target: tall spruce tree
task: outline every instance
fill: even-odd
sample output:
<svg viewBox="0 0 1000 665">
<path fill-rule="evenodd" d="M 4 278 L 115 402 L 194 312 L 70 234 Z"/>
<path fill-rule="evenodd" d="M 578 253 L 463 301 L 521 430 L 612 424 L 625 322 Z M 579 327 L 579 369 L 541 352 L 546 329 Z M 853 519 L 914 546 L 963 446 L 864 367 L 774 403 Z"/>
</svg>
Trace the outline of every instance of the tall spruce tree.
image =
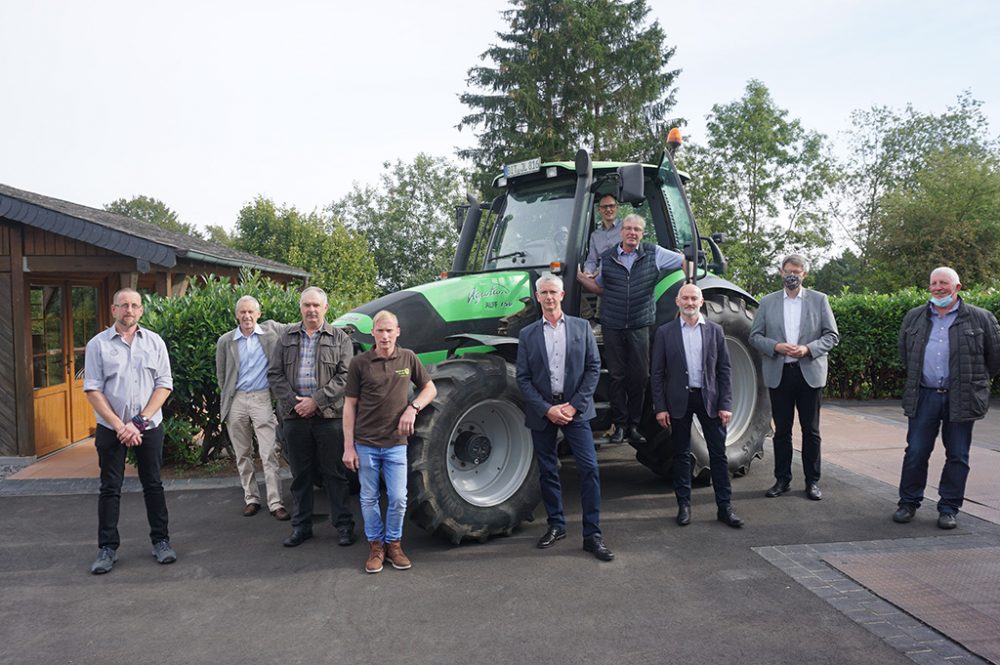
<svg viewBox="0 0 1000 665">
<path fill-rule="evenodd" d="M 457 127 L 473 129 L 479 145 L 457 151 L 460 157 L 473 160 L 481 184 L 486 185 L 501 163 L 536 157 L 547 159 L 571 159 L 579 147 L 586 147 L 596 159 L 633 160 L 651 156 L 656 137 L 665 134 L 666 114 L 673 106 L 677 71 L 666 67 L 675 50 L 665 45 L 665 35 L 657 20 L 647 24 L 648 10 L 645 0 L 511 0 L 512 8 L 503 12 L 509 30 L 496 33 L 499 40 L 480 56 L 488 63 L 468 70 L 468 90 L 459 97 L 470 110 Z"/>
</svg>

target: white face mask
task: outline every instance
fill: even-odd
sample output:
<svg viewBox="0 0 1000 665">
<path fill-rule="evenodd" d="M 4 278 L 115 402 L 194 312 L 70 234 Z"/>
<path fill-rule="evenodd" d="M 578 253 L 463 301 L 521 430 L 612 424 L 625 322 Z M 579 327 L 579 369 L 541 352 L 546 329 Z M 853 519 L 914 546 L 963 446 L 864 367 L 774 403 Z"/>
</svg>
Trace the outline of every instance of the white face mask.
<svg viewBox="0 0 1000 665">
<path fill-rule="evenodd" d="M 935 297 L 930 297 L 930 302 L 937 307 L 947 307 L 953 303 L 954 299 L 953 295 L 950 294 L 947 296 L 939 298 Z"/>
</svg>

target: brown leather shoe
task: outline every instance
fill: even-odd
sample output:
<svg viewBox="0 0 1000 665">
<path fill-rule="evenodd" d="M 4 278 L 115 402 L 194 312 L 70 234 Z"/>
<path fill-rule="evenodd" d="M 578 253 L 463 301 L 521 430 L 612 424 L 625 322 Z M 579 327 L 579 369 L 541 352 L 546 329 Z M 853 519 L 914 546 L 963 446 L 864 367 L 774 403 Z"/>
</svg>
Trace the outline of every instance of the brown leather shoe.
<svg viewBox="0 0 1000 665">
<path fill-rule="evenodd" d="M 412 568 L 412 563 L 402 550 L 400 541 L 391 541 L 386 544 L 385 557 L 395 569 L 402 570 L 406 570 Z"/>
<path fill-rule="evenodd" d="M 383 562 L 385 558 L 385 551 L 383 542 L 379 541 L 372 541 L 370 544 L 370 553 L 365 565 L 365 572 L 372 574 L 381 572 L 383 568 Z"/>
<path fill-rule="evenodd" d="M 271 512 L 272 516 L 276 519 L 280 521 L 287 521 L 290 519 L 290 515 L 284 507 L 279 507 Z"/>
<path fill-rule="evenodd" d="M 247 517 L 251 517 L 255 515 L 260 511 L 261 507 L 259 504 L 253 503 L 247 503 L 243 511 L 243 516 Z"/>
</svg>

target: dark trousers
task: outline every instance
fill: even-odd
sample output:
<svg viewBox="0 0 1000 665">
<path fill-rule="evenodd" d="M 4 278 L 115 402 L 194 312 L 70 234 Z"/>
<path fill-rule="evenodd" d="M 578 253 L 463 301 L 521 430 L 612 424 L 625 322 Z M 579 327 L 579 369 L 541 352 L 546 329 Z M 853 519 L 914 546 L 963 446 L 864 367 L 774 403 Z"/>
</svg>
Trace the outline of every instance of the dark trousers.
<svg viewBox="0 0 1000 665">
<path fill-rule="evenodd" d="M 575 420 L 567 425 L 560 427 L 575 459 L 581 494 L 583 533 L 584 538 L 601 534 L 599 524 L 600 502 L 600 483 L 594 442 L 589 422 Z M 530 430 L 539 467 L 541 493 L 550 526 L 564 528 L 565 524 L 556 441 L 559 426 L 549 422 L 543 430 Z"/>
<path fill-rule="evenodd" d="M 678 504 L 690 504 L 691 494 L 691 430 L 694 416 L 697 416 L 706 440 L 709 454 L 712 481 L 717 505 L 721 508 L 731 503 L 731 488 L 726 451 L 727 430 L 718 417 L 712 418 L 707 414 L 700 388 L 689 393 L 687 414 L 682 418 L 671 418 L 672 440 L 674 451 L 672 467 L 672 478 Z"/>
<path fill-rule="evenodd" d="M 353 515 L 349 508 L 349 487 L 346 470 L 342 461 L 344 448 L 342 419 L 314 416 L 309 418 L 298 418 L 286 417 L 283 421 L 285 440 L 285 449 L 293 477 L 290 490 L 295 504 L 292 517 L 292 526 L 308 531 L 312 529 L 313 507 L 313 484 L 316 477 L 321 478 L 330 503 L 331 521 L 335 527 L 354 528 Z"/>
<path fill-rule="evenodd" d="M 774 476 L 778 482 L 791 483 L 792 439 L 792 429 L 796 410 L 802 435 L 802 463 L 806 484 L 817 483 L 821 477 L 820 466 L 821 439 L 819 429 L 822 388 L 813 388 L 804 380 L 798 363 L 784 364 L 781 382 L 777 388 L 769 389 L 775 430 L 773 439 L 774 457 Z"/>
<path fill-rule="evenodd" d="M 953 422 L 949 418 L 949 393 L 938 393 L 935 389 L 920 388 L 915 417 L 909 418 L 907 437 L 899 489 L 899 504 L 909 504 L 919 507 L 924 496 L 928 470 L 928 463 L 940 428 L 946 457 L 942 471 L 938 491 L 939 495 L 938 512 L 956 514 L 962 506 L 969 467 L 969 458 L 974 421 Z"/>
<path fill-rule="evenodd" d="M 603 326 L 604 352 L 609 378 L 610 399 L 613 423 L 620 427 L 633 426 L 638 427 L 642 418 L 645 390 L 649 380 L 650 327 L 622 330 L 609 329 Z"/>
<path fill-rule="evenodd" d="M 119 549 L 120 539 L 118 528 L 121 492 L 124 479 L 126 448 L 118 439 L 115 431 L 102 425 L 98 425 L 95 434 L 95 442 L 100 468 L 100 492 L 98 502 L 98 546 Z M 168 515 L 163 488 L 160 477 L 164 438 L 163 425 L 142 433 L 142 443 L 134 448 L 139 476 L 142 487 L 152 543 L 169 539 L 168 528 Z"/>
</svg>

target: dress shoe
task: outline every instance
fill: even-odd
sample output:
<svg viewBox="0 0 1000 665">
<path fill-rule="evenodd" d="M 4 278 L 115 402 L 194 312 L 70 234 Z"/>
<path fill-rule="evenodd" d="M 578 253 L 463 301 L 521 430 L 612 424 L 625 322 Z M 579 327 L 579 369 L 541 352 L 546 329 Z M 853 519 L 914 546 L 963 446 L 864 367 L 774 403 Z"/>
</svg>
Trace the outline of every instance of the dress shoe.
<svg viewBox="0 0 1000 665">
<path fill-rule="evenodd" d="M 899 523 L 909 523 L 914 518 L 917 507 L 912 504 L 908 504 L 904 503 L 899 505 L 892 517 L 893 521 Z"/>
<path fill-rule="evenodd" d="M 691 510 L 689 504 L 680 504 L 678 507 L 678 512 L 676 518 L 677 525 L 684 526 L 690 524 L 691 520 Z"/>
<path fill-rule="evenodd" d="M 620 444 L 624 442 L 625 428 L 618 426 L 616 426 L 614 431 L 610 438 L 610 443 L 615 444 Z"/>
<path fill-rule="evenodd" d="M 297 547 L 307 540 L 312 538 L 313 534 L 311 530 L 301 529 L 297 528 L 293 530 L 291 535 L 282 542 L 285 547 Z"/>
<path fill-rule="evenodd" d="M 717 516 L 717 520 L 733 528 L 741 528 L 744 524 L 744 520 L 735 515 L 731 506 L 726 506 L 718 508 Z"/>
<path fill-rule="evenodd" d="M 953 513 L 940 513 L 937 522 L 937 526 L 941 529 L 951 530 L 957 527 L 956 515 Z"/>
<path fill-rule="evenodd" d="M 818 501 L 822 499 L 822 493 L 820 489 L 816 483 L 809 483 L 806 487 L 806 493 L 807 497 L 811 500 Z"/>
<path fill-rule="evenodd" d="M 630 427 L 628 433 L 629 443 L 633 445 L 641 445 L 647 443 L 646 438 L 642 435 L 637 427 Z"/>
<path fill-rule="evenodd" d="M 260 511 L 261 507 L 258 503 L 247 503 L 243 511 L 243 516 L 247 517 L 251 517 L 255 515 Z"/>
<path fill-rule="evenodd" d="M 610 561 L 614 559 L 614 555 L 604 542 L 601 535 L 595 535 L 583 540 L 583 550 L 593 553 L 596 558 L 603 561 Z"/>
<path fill-rule="evenodd" d="M 290 519 L 290 515 L 284 507 L 279 507 L 276 509 L 271 511 L 272 516 L 276 519 L 280 521 L 287 521 Z"/>
<path fill-rule="evenodd" d="M 777 481 L 774 485 L 765 492 L 765 496 L 769 498 L 774 498 L 782 495 L 790 490 L 790 484 Z"/>
<path fill-rule="evenodd" d="M 353 527 L 337 527 L 338 537 L 338 546 L 350 546 L 356 542 L 356 535 Z"/>
<path fill-rule="evenodd" d="M 537 543 L 537 547 L 541 549 L 545 549 L 554 545 L 556 541 L 566 538 L 566 528 L 550 526 Z"/>
</svg>

